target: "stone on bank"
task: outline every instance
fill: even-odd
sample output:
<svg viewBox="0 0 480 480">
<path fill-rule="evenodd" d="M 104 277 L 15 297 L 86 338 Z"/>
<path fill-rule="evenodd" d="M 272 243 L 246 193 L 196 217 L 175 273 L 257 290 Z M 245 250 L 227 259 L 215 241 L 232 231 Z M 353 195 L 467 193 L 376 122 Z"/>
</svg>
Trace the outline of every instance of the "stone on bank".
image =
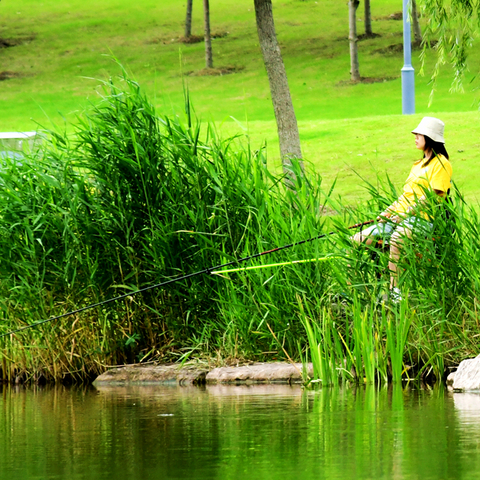
<svg viewBox="0 0 480 480">
<path fill-rule="evenodd" d="M 302 382 L 302 372 L 303 366 L 300 362 L 295 364 L 280 362 L 274 363 L 258 363 L 233 367 L 219 367 L 210 370 L 204 366 L 189 365 L 127 366 L 113 368 L 105 372 L 96 378 L 93 385 L 145 385 L 160 384 L 183 385 L 218 384 L 254 384 L 277 383 L 289 384 Z M 308 364 L 308 375 L 313 376 L 312 364 Z"/>
<path fill-rule="evenodd" d="M 449 374 L 447 378 L 447 386 L 451 389 L 458 391 L 480 391 L 480 354 L 478 356 L 472 359 L 463 360 L 459 365 L 457 370 Z"/>
</svg>

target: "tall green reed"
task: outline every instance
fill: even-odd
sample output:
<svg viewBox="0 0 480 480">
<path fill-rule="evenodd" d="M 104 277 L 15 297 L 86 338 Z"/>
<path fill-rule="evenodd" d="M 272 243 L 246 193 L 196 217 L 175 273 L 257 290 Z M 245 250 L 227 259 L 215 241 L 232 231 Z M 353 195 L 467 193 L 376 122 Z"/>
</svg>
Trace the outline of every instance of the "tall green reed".
<svg viewBox="0 0 480 480">
<path fill-rule="evenodd" d="M 137 83 L 124 76 L 121 80 L 104 82 L 104 99 L 84 113 L 73 126 L 74 133 L 48 132 L 43 150 L 26 159 L 21 169 L 12 163 L 0 175 L 5 187 L 0 195 L 2 207 L 0 248 L 6 259 L 0 272 L 2 295 L 1 332 L 154 283 L 199 270 L 315 234 L 321 230 L 319 178 L 299 179 L 295 194 L 284 189 L 281 177 L 269 172 L 263 150 L 254 151 L 236 138 L 221 140 L 210 124 L 204 130 L 191 116 L 185 123 L 178 117 L 159 117 Z M 35 370 L 45 370 L 45 376 L 60 378 L 63 374 L 84 377 L 102 370 L 105 365 L 171 356 L 186 349 L 220 353 L 225 356 L 272 350 L 272 341 L 261 321 L 271 309 L 270 321 L 283 342 L 292 343 L 292 332 L 299 332 L 299 327 L 284 320 L 294 310 L 287 302 L 295 297 L 283 280 L 261 281 L 261 289 L 275 291 L 283 301 L 262 298 L 247 304 L 246 300 L 260 293 L 255 282 L 248 282 L 245 290 L 222 278 L 207 275 L 201 279 L 190 279 L 79 315 L 20 334 L 14 341 L 19 346 L 28 344 L 32 350 L 43 349 L 41 354 L 27 362 Z M 236 304 L 241 315 L 235 316 Z M 295 279 L 300 289 L 302 279 Z M 315 280 L 322 276 L 313 272 Z"/>
<path fill-rule="evenodd" d="M 253 149 L 242 137 L 222 139 L 213 125 L 201 125 L 194 117 L 188 103 L 186 117 L 160 115 L 135 81 L 125 75 L 102 83 L 103 99 L 82 114 L 66 133 L 60 130 L 46 132 L 43 148 L 26 157 L 20 166 L 11 159 L 0 172 L 0 294 L 0 333 L 158 282 L 334 230 L 339 233 L 255 260 L 259 264 L 336 255 L 329 261 L 191 278 L 3 339 L 2 371 L 33 372 L 48 379 L 89 378 L 111 365 L 151 360 L 190 359 L 204 355 L 215 358 L 284 359 L 283 349 L 295 356 L 299 346 L 320 348 L 328 383 L 351 380 L 353 370 L 359 379 L 384 381 L 385 377 L 398 379 L 401 359 L 419 371 L 435 364 L 436 373 L 460 358 L 477 352 L 476 344 L 466 341 L 478 327 L 478 217 L 475 209 L 465 203 L 457 191 L 448 207 L 456 220 L 453 234 L 450 223 L 435 211 L 436 239 L 418 238 L 406 243 L 402 261 L 402 287 L 411 294 L 407 304 L 417 312 L 415 316 L 393 317 L 375 304 L 388 285 L 388 254 L 380 251 L 375 259 L 363 249 L 354 249 L 348 239 L 353 232 L 345 226 L 375 217 L 397 194 L 389 180 L 371 188 L 371 199 L 361 206 L 346 206 L 321 189 L 321 177 L 307 167 L 306 176 L 297 175 L 296 189 L 284 189 L 283 177 L 268 170 L 264 149 Z M 407 334 L 405 328 L 406 321 L 412 321 Z M 307 338 L 307 320 L 311 327 Z"/>
<path fill-rule="evenodd" d="M 340 378 L 344 376 L 345 368 L 343 364 L 344 356 L 342 347 L 338 341 L 337 333 L 335 329 L 335 325 L 331 318 L 324 310 L 320 322 L 312 322 L 309 318 L 304 309 L 304 303 L 299 297 L 299 305 L 302 322 L 305 327 L 313 369 L 314 381 L 320 381 L 324 386 L 333 385 L 338 385 Z"/>
<path fill-rule="evenodd" d="M 392 314 L 387 315 L 384 308 L 382 311 L 382 320 L 384 325 L 386 325 L 386 352 L 389 356 L 391 368 L 391 377 L 393 382 L 401 382 L 404 371 L 404 358 L 406 351 L 408 337 L 411 324 L 413 320 L 414 312 L 409 314 L 408 307 L 408 301 L 405 300 L 400 303 L 399 308 L 394 310 Z"/>
</svg>

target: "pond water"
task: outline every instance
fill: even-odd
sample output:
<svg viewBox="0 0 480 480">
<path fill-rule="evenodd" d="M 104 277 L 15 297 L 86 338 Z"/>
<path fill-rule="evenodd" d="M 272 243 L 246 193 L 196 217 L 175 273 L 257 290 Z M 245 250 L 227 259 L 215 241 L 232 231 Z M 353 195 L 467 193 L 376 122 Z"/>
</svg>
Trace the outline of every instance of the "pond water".
<svg viewBox="0 0 480 480">
<path fill-rule="evenodd" d="M 0 478 L 11 480 L 48 479 L 131 479 L 317 479 L 480 479 L 480 395 L 445 392 L 444 388 L 420 389 L 366 387 L 307 391 L 299 387 L 268 385 L 258 386 L 155 387 L 46 388 L 0 387 Z"/>
</svg>

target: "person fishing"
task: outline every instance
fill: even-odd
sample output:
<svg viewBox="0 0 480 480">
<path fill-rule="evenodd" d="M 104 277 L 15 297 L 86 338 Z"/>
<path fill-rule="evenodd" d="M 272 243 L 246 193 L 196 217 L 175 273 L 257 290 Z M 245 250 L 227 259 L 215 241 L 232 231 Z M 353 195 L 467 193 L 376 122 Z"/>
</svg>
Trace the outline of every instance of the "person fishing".
<svg viewBox="0 0 480 480">
<path fill-rule="evenodd" d="M 402 195 L 382 212 L 377 216 L 375 224 L 355 234 L 351 239 L 354 243 L 370 245 L 380 239 L 389 242 L 390 248 L 389 260 L 390 280 L 390 299 L 394 302 L 399 302 L 402 297 L 399 287 L 399 270 L 398 263 L 401 254 L 402 246 L 406 238 L 411 239 L 414 233 L 426 236 L 433 231 L 432 219 L 426 212 L 429 192 L 435 193 L 435 198 L 445 199 L 451 186 L 452 167 L 445 147 L 444 134 L 444 123 L 439 119 L 432 117 L 424 117 L 416 129 L 411 132 L 415 135 L 415 142 L 416 148 L 423 151 L 423 157 L 414 163 L 404 186 Z"/>
</svg>

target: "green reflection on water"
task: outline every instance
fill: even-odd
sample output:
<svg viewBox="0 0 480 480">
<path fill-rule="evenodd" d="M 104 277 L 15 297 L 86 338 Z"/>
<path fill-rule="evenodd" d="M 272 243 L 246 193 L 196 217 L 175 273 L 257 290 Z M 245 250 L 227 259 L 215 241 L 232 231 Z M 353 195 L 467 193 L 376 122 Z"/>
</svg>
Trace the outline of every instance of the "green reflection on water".
<svg viewBox="0 0 480 480">
<path fill-rule="evenodd" d="M 0 478 L 12 480 L 45 479 L 189 479 L 273 479 L 471 479 L 480 477 L 480 395 L 447 393 L 442 388 L 419 390 L 367 387 L 306 391 L 298 387 L 267 385 L 268 386 L 134 387 L 56 389 L 0 387 Z"/>
</svg>

